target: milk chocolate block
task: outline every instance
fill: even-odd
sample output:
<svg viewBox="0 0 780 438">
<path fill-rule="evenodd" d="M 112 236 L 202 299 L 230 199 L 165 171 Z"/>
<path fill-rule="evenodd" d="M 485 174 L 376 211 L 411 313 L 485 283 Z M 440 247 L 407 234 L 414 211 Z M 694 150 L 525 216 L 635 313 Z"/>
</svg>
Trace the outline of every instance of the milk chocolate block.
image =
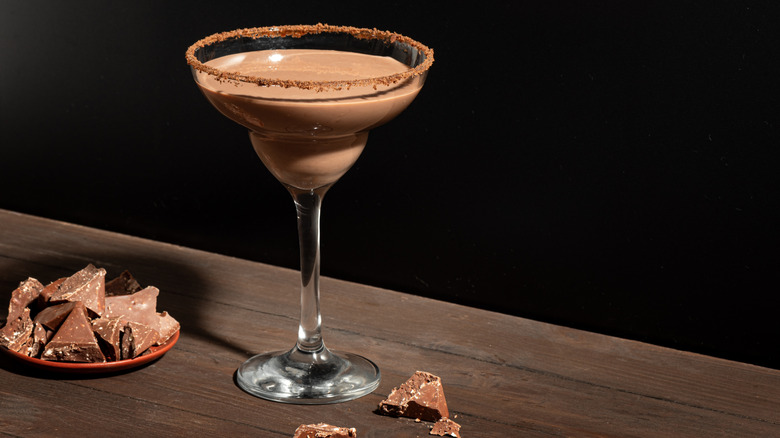
<svg viewBox="0 0 780 438">
<path fill-rule="evenodd" d="M 113 318 L 117 317 L 127 321 L 132 321 L 151 326 L 155 326 L 158 322 L 159 318 L 156 313 L 157 298 L 159 291 L 155 286 L 149 286 L 130 295 L 122 295 L 110 296 L 106 298 L 106 313 L 102 316 Z"/>
<path fill-rule="evenodd" d="M 317 424 L 300 425 L 296 430 L 293 438 L 356 438 L 357 436 L 355 428 L 350 428 L 334 426 L 324 423 Z"/>
<path fill-rule="evenodd" d="M 453 421 L 448 418 L 442 418 L 436 422 L 429 433 L 429 435 L 444 436 L 457 438 L 461 438 L 459 432 L 461 426 L 457 423 Z"/>
<path fill-rule="evenodd" d="M 38 306 L 41 307 L 47 306 L 52 295 L 58 291 L 59 287 L 66 278 L 67 277 L 63 277 L 58 279 L 51 283 L 45 286 L 41 292 L 38 298 Z"/>
<path fill-rule="evenodd" d="M 159 336 L 157 332 L 148 326 L 134 322 L 128 322 L 124 328 L 121 336 L 120 347 L 120 359 L 122 360 L 135 358 L 143 353 L 156 343 Z"/>
<path fill-rule="evenodd" d="M 28 279 L 20 283 L 18 287 L 12 292 L 8 310 L 7 322 L 17 319 L 21 316 L 25 308 L 31 307 L 36 301 L 44 287 L 39 281 L 33 278 L 28 278 Z"/>
<path fill-rule="evenodd" d="M 106 271 L 102 268 L 97 268 L 90 264 L 88 266 L 64 280 L 50 298 L 49 302 L 73 302 L 80 301 L 84 303 L 85 307 L 98 316 L 102 315 L 105 309 L 105 279 Z"/>
<path fill-rule="evenodd" d="M 398 388 L 394 388 L 389 396 L 379 404 L 379 412 L 387 415 L 408 417 L 422 420 L 435 422 L 444 417 L 450 417 L 440 378 L 432 374 L 422 371 L 417 371 L 413 376 Z"/>
<path fill-rule="evenodd" d="M 91 322 L 94 333 L 104 355 L 108 361 L 113 361 L 120 360 L 121 356 L 121 335 L 124 328 L 124 323 L 118 318 L 111 318 L 101 317 Z"/>
<path fill-rule="evenodd" d="M 56 331 L 64 321 L 75 306 L 77 302 L 67 302 L 53 305 L 46 307 L 39 312 L 34 319 L 35 322 L 41 324 L 47 328 Z"/>
<path fill-rule="evenodd" d="M 40 323 L 34 322 L 34 328 L 31 335 L 22 352 L 28 356 L 38 359 L 43 352 L 46 345 L 52 337 L 54 332 L 48 329 Z"/>
<path fill-rule="evenodd" d="M 119 276 L 105 283 L 105 292 L 106 296 L 127 295 L 132 294 L 142 289 L 141 285 L 138 283 L 129 271 L 125 270 Z"/>
<path fill-rule="evenodd" d="M 31 306 L 35 307 L 34 304 L 43 289 L 43 285 L 37 280 L 33 278 L 30 278 L 20 283 L 18 287 L 12 292 L 5 325 L 0 330 L 0 345 L 4 345 L 11 350 L 18 352 L 26 353 L 26 347 L 29 343 L 34 329 L 34 324 L 31 318 Z"/>
<path fill-rule="evenodd" d="M 133 322 L 147 326 L 155 330 L 158 334 L 157 343 L 158 345 L 165 342 L 180 328 L 180 324 L 166 312 L 156 313 L 157 298 L 159 291 L 155 286 L 149 286 L 130 295 L 124 295 L 110 296 L 106 297 L 106 308 L 105 317 L 118 318 L 128 322 Z"/>
<path fill-rule="evenodd" d="M 41 356 L 43 360 L 54 360 L 72 362 L 106 362 L 105 358 L 93 333 L 91 325 L 88 319 L 85 304 L 78 302 L 52 339 L 46 346 Z"/>
<path fill-rule="evenodd" d="M 24 307 L 20 313 L 15 311 L 18 315 L 7 321 L 5 326 L 0 331 L 0 345 L 4 345 L 10 350 L 21 352 L 29 341 L 34 329 L 34 323 L 30 316 L 30 308 Z"/>
<path fill-rule="evenodd" d="M 158 339 L 155 345 L 160 345 L 165 342 L 173 336 L 180 328 L 180 323 L 169 314 L 165 311 L 157 314 L 159 319 L 156 329 L 159 335 Z"/>
</svg>

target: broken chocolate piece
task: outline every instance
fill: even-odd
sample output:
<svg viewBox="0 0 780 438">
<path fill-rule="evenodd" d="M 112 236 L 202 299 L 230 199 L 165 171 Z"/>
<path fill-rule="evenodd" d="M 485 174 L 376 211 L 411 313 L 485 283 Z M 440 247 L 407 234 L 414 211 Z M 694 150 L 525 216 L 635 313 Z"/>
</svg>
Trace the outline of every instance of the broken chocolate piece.
<svg viewBox="0 0 780 438">
<path fill-rule="evenodd" d="M 430 435 L 445 436 L 457 438 L 461 438 L 459 432 L 461 426 L 457 423 L 453 421 L 448 418 L 444 417 L 437 421 L 433 426 L 429 433 Z"/>
<path fill-rule="evenodd" d="M 38 298 L 38 306 L 42 308 L 47 305 L 52 295 L 57 292 L 57 291 L 64 280 L 66 280 L 66 276 L 58 279 L 51 283 L 45 286 L 41 292 Z"/>
<path fill-rule="evenodd" d="M 25 308 L 33 307 L 35 306 L 31 306 L 37 299 L 44 287 L 39 281 L 33 278 L 28 278 L 28 279 L 20 283 L 17 289 L 12 292 L 8 310 L 7 322 L 20 318 Z"/>
<path fill-rule="evenodd" d="M 5 345 L 8 349 L 26 354 L 26 348 L 30 341 L 34 328 L 34 324 L 31 318 L 31 306 L 35 307 L 34 304 L 43 289 L 43 285 L 37 280 L 33 278 L 30 278 L 20 283 L 18 287 L 12 292 L 5 325 L 0 330 L 0 345 Z"/>
<path fill-rule="evenodd" d="M 173 336 L 180 328 L 180 323 L 169 314 L 165 311 L 157 314 L 159 318 L 159 323 L 156 329 L 159 335 L 158 339 L 155 345 L 160 345 L 165 342 Z"/>
<path fill-rule="evenodd" d="M 105 293 L 108 298 L 108 296 L 127 295 L 132 294 L 142 289 L 141 285 L 138 283 L 129 271 L 125 270 L 117 277 L 105 283 Z"/>
<path fill-rule="evenodd" d="M 444 417 L 449 417 L 449 414 L 440 378 L 427 372 L 417 371 L 413 376 L 398 388 L 394 388 L 390 395 L 378 405 L 380 413 L 393 416 L 400 416 L 435 422 Z"/>
<path fill-rule="evenodd" d="M 121 356 L 121 336 L 124 325 L 122 321 L 118 318 L 107 318 L 103 317 L 94 320 L 91 322 L 94 333 L 104 355 L 108 361 L 113 361 L 120 360 Z"/>
<path fill-rule="evenodd" d="M 334 426 L 324 423 L 317 424 L 300 425 L 296 430 L 293 438 L 356 438 L 357 436 L 355 428 L 350 428 Z"/>
<path fill-rule="evenodd" d="M 46 344 L 50 341 L 54 334 L 54 331 L 48 329 L 43 325 L 39 323 L 35 323 L 30 345 L 28 352 L 28 356 L 38 358 L 43 352 Z"/>
<path fill-rule="evenodd" d="M 34 323 L 30 316 L 30 308 L 24 307 L 19 315 L 7 321 L 6 325 L 0 330 L 0 345 L 4 345 L 10 350 L 19 352 L 23 350 L 32 335 L 34 328 Z"/>
<path fill-rule="evenodd" d="M 86 308 L 83 303 L 78 302 L 52 339 L 46 346 L 41 356 L 43 360 L 55 360 L 71 362 L 105 362 L 105 358 L 92 331 L 91 325 L 87 317 Z"/>
<path fill-rule="evenodd" d="M 48 342 L 53 332 L 46 329 L 43 325 L 34 322 L 34 327 L 31 335 L 28 340 L 19 352 L 33 358 L 39 357 L 42 353 L 45 346 Z"/>
<path fill-rule="evenodd" d="M 143 353 L 156 343 L 159 336 L 157 331 L 143 324 L 129 321 L 123 330 L 120 343 L 120 356 L 121 360 L 135 358 Z"/>
<path fill-rule="evenodd" d="M 53 293 L 49 301 L 52 302 L 73 302 L 80 301 L 84 303 L 85 307 L 97 315 L 102 315 L 105 309 L 105 277 L 106 271 L 102 268 L 97 268 L 90 264 L 88 266 L 71 276 L 65 279 L 60 285 L 56 292 Z"/>
<path fill-rule="evenodd" d="M 119 318 L 125 321 L 139 323 L 154 329 L 158 334 L 157 344 L 165 343 L 180 327 L 179 323 L 166 312 L 156 313 L 157 298 L 159 291 L 155 286 L 149 286 L 141 290 L 130 295 L 110 296 L 106 298 L 106 310 L 104 316 L 112 318 Z"/>
<path fill-rule="evenodd" d="M 153 286 L 149 286 L 141 290 L 132 294 L 106 297 L 106 310 L 103 316 L 111 318 L 119 317 L 127 321 L 132 321 L 151 326 L 158 324 L 158 318 L 156 312 L 156 306 L 159 290 Z"/>
<path fill-rule="evenodd" d="M 39 312 L 34 319 L 34 322 L 41 324 L 47 328 L 56 331 L 67 317 L 76 304 L 75 302 L 67 302 L 59 304 L 46 307 Z"/>
</svg>

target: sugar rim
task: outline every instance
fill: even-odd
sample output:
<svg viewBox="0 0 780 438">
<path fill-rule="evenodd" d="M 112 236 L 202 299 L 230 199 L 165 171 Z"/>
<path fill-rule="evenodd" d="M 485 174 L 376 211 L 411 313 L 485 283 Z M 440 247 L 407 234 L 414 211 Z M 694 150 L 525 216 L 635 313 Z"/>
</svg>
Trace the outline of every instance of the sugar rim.
<svg viewBox="0 0 780 438">
<path fill-rule="evenodd" d="M 408 78 L 424 74 L 430 67 L 434 61 L 432 49 L 410 38 L 397 33 L 373 29 L 344 26 L 336 26 L 321 23 L 314 25 L 293 25 L 247 28 L 213 34 L 198 41 L 187 49 L 186 56 L 187 63 L 195 69 L 215 77 L 220 81 L 229 80 L 255 84 L 259 86 L 280 86 L 285 88 L 294 87 L 319 91 L 334 90 L 356 86 L 366 86 L 389 85 Z M 291 36 L 297 38 L 306 35 L 320 33 L 347 33 L 358 39 L 374 39 L 386 41 L 392 43 L 401 42 L 419 50 L 425 57 L 421 64 L 406 71 L 387 76 L 343 81 L 307 81 L 275 79 L 248 75 L 225 71 L 208 66 L 199 61 L 195 56 L 196 51 L 209 45 L 232 39 L 242 38 L 281 37 Z"/>
</svg>

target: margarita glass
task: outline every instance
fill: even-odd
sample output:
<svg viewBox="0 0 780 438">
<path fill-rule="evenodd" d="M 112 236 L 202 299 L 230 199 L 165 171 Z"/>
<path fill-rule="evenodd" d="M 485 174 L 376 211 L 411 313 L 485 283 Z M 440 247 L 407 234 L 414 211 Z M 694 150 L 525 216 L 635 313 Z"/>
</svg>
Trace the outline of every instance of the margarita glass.
<svg viewBox="0 0 780 438">
<path fill-rule="evenodd" d="M 224 115 L 249 129 L 251 143 L 265 166 L 290 191 L 297 209 L 301 270 L 301 308 L 297 342 L 292 349 L 256 355 L 241 365 L 236 374 L 237 384 L 250 394 L 274 401 L 308 404 L 329 403 L 350 400 L 372 392 L 380 382 L 380 371 L 373 362 L 356 354 L 330 351 L 323 343 L 319 285 L 320 254 L 319 243 L 319 222 L 321 202 L 325 193 L 357 160 L 365 146 L 369 130 L 393 119 L 411 103 L 421 89 L 433 60 L 431 49 L 403 35 L 380 30 L 318 24 L 241 29 L 212 35 L 197 42 L 187 50 L 186 58 L 197 84 L 210 103 Z"/>
</svg>

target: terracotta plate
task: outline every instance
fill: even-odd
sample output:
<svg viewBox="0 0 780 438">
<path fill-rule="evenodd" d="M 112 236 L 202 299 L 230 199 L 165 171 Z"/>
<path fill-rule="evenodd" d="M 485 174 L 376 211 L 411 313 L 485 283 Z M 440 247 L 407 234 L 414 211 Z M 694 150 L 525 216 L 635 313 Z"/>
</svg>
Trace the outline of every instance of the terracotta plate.
<svg viewBox="0 0 780 438">
<path fill-rule="evenodd" d="M 0 351 L 5 353 L 26 364 L 42 370 L 64 373 L 89 374 L 94 373 L 104 373 L 115 372 L 135 368 L 150 362 L 164 355 L 167 351 L 171 349 L 178 340 L 180 331 L 177 331 L 170 339 L 160 346 L 155 346 L 150 348 L 150 353 L 131 359 L 110 362 L 96 363 L 82 363 L 49 361 L 33 358 L 8 349 L 4 347 L 0 347 Z"/>
</svg>

